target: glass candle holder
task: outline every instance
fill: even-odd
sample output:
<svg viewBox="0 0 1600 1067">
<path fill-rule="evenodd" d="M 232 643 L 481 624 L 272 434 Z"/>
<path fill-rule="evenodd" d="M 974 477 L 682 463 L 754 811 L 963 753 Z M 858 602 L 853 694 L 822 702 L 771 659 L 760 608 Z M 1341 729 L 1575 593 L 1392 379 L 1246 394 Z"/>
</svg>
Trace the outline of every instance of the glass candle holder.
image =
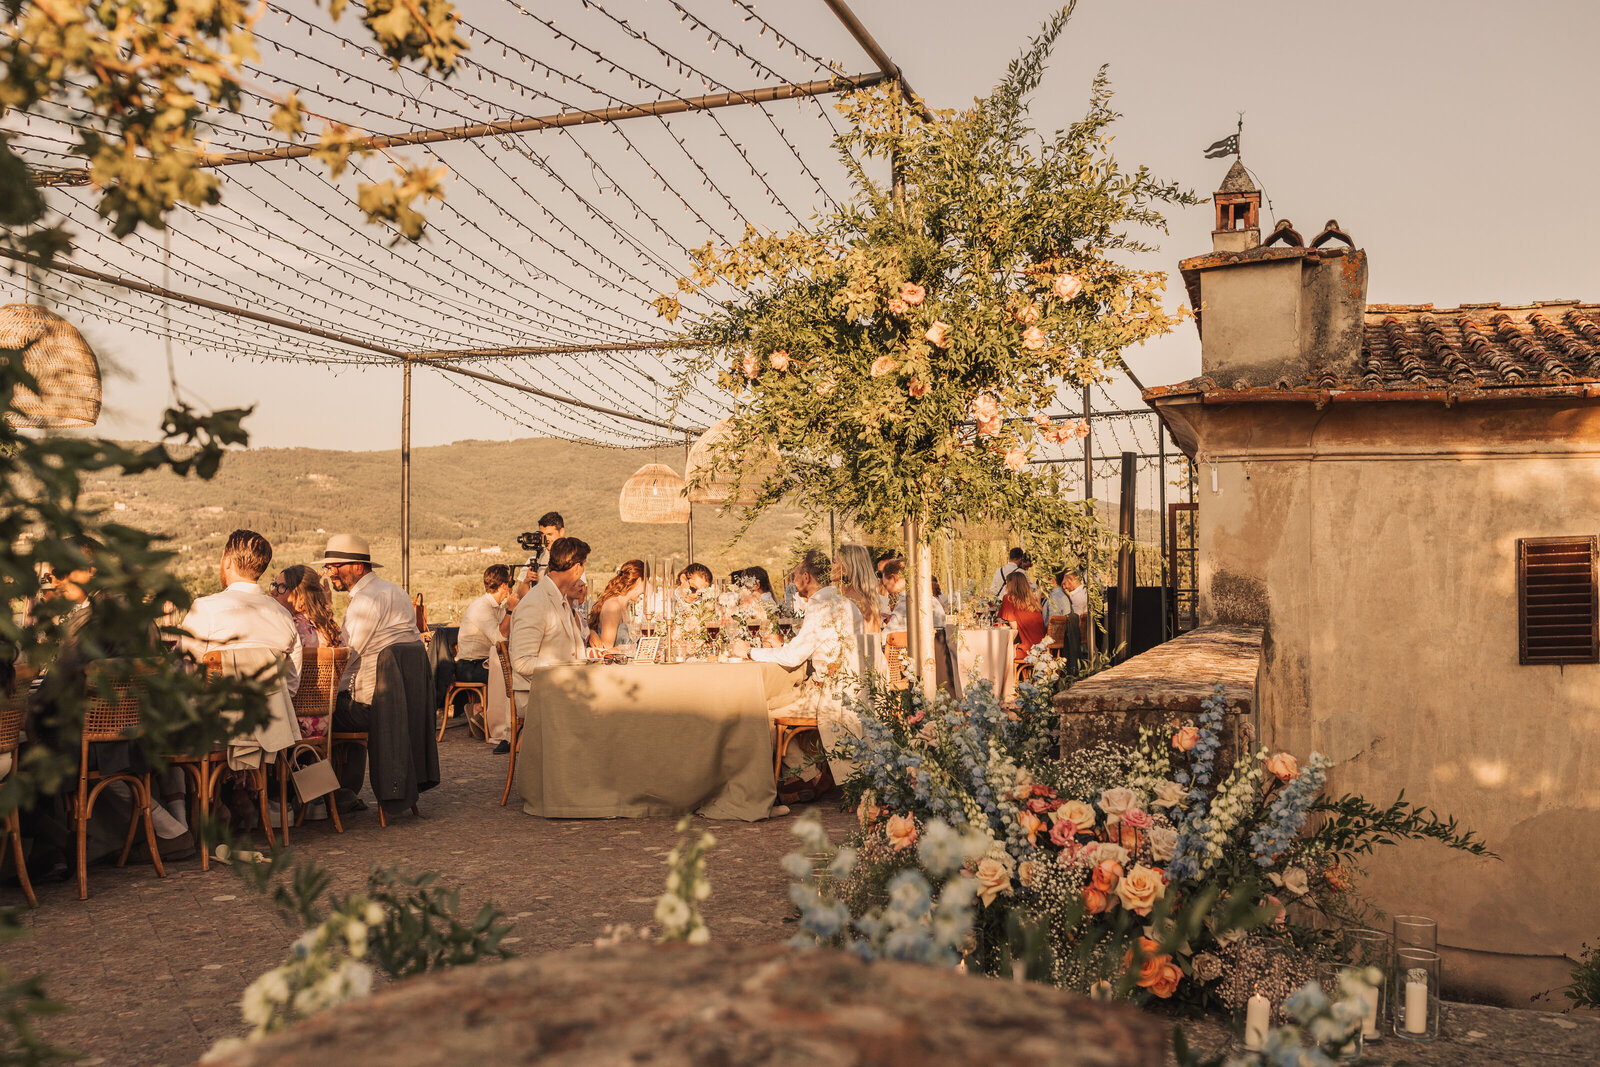
<svg viewBox="0 0 1600 1067">
<path fill-rule="evenodd" d="M 1393 922 L 1394 948 L 1416 948 L 1431 952 L 1437 952 L 1437 941 L 1438 925 L 1436 920 L 1424 916 L 1412 915 L 1395 915 Z"/>
<path fill-rule="evenodd" d="M 1394 1034 L 1403 1040 L 1432 1041 L 1438 1037 L 1440 1022 L 1440 986 L 1442 974 L 1442 961 L 1437 952 L 1419 948 L 1397 947 L 1395 954 L 1396 965 L 1392 981 L 1393 993 L 1391 998 Z"/>
<path fill-rule="evenodd" d="M 1384 1034 L 1388 1013 L 1388 990 L 1393 964 L 1393 940 L 1388 932 L 1367 928 L 1356 928 L 1346 932 L 1344 942 L 1344 960 L 1349 964 L 1376 969 L 1381 977 L 1377 987 L 1369 987 L 1370 993 L 1364 991 L 1363 995 L 1366 1006 L 1363 1025 L 1363 1041 L 1379 1041 Z"/>
<path fill-rule="evenodd" d="M 1321 965 L 1318 970 L 1318 981 L 1329 1001 L 1336 1001 L 1346 996 L 1348 988 L 1360 988 L 1365 1004 L 1365 991 L 1373 989 L 1361 977 L 1364 966 L 1339 963 Z M 1349 1036 L 1338 1046 L 1324 1046 L 1339 1062 L 1353 1062 L 1362 1059 L 1364 1027 L 1355 1023 Z"/>
</svg>

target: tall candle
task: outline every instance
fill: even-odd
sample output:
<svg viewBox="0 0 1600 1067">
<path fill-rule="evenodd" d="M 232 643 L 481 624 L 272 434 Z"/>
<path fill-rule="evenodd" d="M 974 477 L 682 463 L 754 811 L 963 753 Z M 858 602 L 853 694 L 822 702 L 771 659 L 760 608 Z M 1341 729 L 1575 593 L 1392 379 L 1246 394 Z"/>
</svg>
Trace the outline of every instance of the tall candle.
<svg viewBox="0 0 1600 1067">
<path fill-rule="evenodd" d="M 1414 1034 L 1426 1034 L 1428 1026 L 1428 984 L 1425 971 L 1415 969 L 1408 974 L 1405 995 L 1406 1019 L 1406 1032 Z"/>
<path fill-rule="evenodd" d="M 1246 1050 L 1259 1051 L 1263 1047 L 1269 1025 L 1270 1015 L 1270 1002 L 1260 994 L 1255 994 L 1248 1001 L 1244 1038 L 1244 1046 Z"/>
<path fill-rule="evenodd" d="M 1377 987 L 1364 983 L 1360 983 L 1358 991 L 1363 1007 L 1363 1039 L 1373 1039 L 1378 1037 L 1378 1007 L 1380 995 L 1380 991 Z"/>
</svg>

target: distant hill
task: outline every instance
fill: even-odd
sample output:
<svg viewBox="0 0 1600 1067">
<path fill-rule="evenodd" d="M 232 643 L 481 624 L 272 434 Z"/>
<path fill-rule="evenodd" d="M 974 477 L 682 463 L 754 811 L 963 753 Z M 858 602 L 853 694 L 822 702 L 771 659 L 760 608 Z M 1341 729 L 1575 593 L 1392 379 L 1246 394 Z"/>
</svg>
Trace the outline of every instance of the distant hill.
<svg viewBox="0 0 1600 1067">
<path fill-rule="evenodd" d="M 469 441 L 412 450 L 412 588 L 425 595 L 433 619 L 453 620 L 481 587 L 481 569 L 493 562 L 522 562 L 515 538 L 549 509 L 562 512 L 569 532 L 592 545 L 589 573 L 603 581 L 622 560 L 635 557 L 655 558 L 685 551 L 684 526 L 625 524 L 618 517 L 618 498 L 625 479 L 646 463 L 665 463 L 682 472 L 684 449 L 617 449 L 549 439 L 528 439 L 505 442 Z M 195 593 L 216 591 L 219 548 L 229 531 L 242 527 L 261 531 L 275 545 L 275 568 L 319 556 L 328 532 L 355 532 L 369 539 L 389 578 L 399 576 L 400 468 L 398 451 L 352 452 L 296 448 L 242 450 L 230 455 L 211 482 L 164 473 L 91 479 L 84 503 L 114 510 L 116 520 L 167 534 L 185 559 L 179 570 Z M 695 555 L 719 576 L 746 565 L 780 566 L 791 557 L 791 542 L 801 522 L 798 512 L 780 509 L 761 518 L 734 547 L 725 547 L 738 522 L 733 516 L 718 517 L 714 506 L 695 507 Z M 499 547 L 501 553 L 482 554 L 479 549 Z"/>
</svg>

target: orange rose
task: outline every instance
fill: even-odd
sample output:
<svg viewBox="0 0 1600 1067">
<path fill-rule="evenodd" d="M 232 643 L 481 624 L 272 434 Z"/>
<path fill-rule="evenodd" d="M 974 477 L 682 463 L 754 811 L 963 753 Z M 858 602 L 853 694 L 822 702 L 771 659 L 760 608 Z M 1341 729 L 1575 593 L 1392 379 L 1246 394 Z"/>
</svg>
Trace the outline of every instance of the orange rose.
<svg viewBox="0 0 1600 1067">
<path fill-rule="evenodd" d="M 1144 958 L 1140 964 L 1137 986 L 1149 990 L 1159 997 L 1166 998 L 1172 996 L 1182 978 L 1182 972 L 1169 955 L 1159 953 L 1159 944 L 1150 938 L 1140 937 L 1138 943 L 1140 953 Z M 1125 970 L 1132 967 L 1135 953 L 1131 948 L 1123 957 L 1123 966 Z"/>
<path fill-rule="evenodd" d="M 1031 325 L 1038 321 L 1040 313 L 1037 305 L 1030 303 L 1018 309 L 1015 313 L 1015 317 L 1018 322 L 1023 325 Z"/>
<path fill-rule="evenodd" d="M 784 350 L 779 350 L 770 354 L 768 358 L 770 366 L 775 370 L 781 372 L 785 371 L 788 367 L 789 363 L 789 354 Z"/>
<path fill-rule="evenodd" d="M 869 373 L 873 377 L 880 377 L 891 373 L 898 368 L 898 362 L 892 358 L 885 355 L 875 359 L 871 365 Z"/>
<path fill-rule="evenodd" d="M 1109 906 L 1109 899 L 1106 893 L 1091 887 L 1083 889 L 1083 896 L 1087 911 L 1091 914 L 1103 914 Z"/>
<path fill-rule="evenodd" d="M 948 348 L 950 344 L 948 337 L 950 328 L 948 324 L 936 320 L 925 334 L 926 340 L 940 348 Z"/>
<path fill-rule="evenodd" d="M 1117 885 L 1116 890 L 1118 898 L 1124 907 L 1142 916 L 1148 916 L 1155 903 L 1164 895 L 1166 885 L 1159 872 L 1138 863 Z"/>
<path fill-rule="evenodd" d="M 1009 471 L 1016 472 L 1022 470 L 1027 464 L 1027 458 L 1025 452 L 1019 448 L 1011 448 L 1004 453 L 1003 460 L 1005 468 Z"/>
<path fill-rule="evenodd" d="M 1193 749 L 1199 740 L 1199 732 L 1197 727 L 1191 725 L 1182 727 L 1174 735 L 1172 741 L 1172 747 L 1180 751 L 1187 752 Z"/>
<path fill-rule="evenodd" d="M 1113 860 L 1106 860 L 1096 865 L 1091 875 L 1091 886 L 1099 891 L 1108 893 L 1114 890 L 1123 873 L 1122 866 Z"/>
<path fill-rule="evenodd" d="M 909 282 L 902 284 L 898 297 L 908 305 L 913 306 L 920 304 L 925 296 L 925 290 L 922 286 Z"/>
<path fill-rule="evenodd" d="M 921 398 L 927 395 L 931 391 L 931 387 L 917 378 L 913 377 L 908 384 L 908 393 L 914 398 Z"/>
<path fill-rule="evenodd" d="M 1037 835 L 1045 829 L 1044 823 L 1036 813 L 1024 810 L 1019 816 L 1019 821 L 1027 835 L 1030 844 L 1034 844 Z"/>
<path fill-rule="evenodd" d="M 1174 963 L 1167 957 L 1161 957 L 1165 961 L 1159 969 L 1153 981 L 1146 987 L 1159 998 L 1170 998 L 1176 991 L 1183 977 L 1183 973 L 1180 967 Z"/>
<path fill-rule="evenodd" d="M 898 316 L 903 316 L 909 311 L 909 306 L 906 301 L 899 298 L 892 298 L 887 303 L 887 307 L 890 312 Z"/>
<path fill-rule="evenodd" d="M 1075 298 L 1082 290 L 1082 282 L 1075 274 L 1065 273 L 1056 277 L 1053 284 L 1053 291 L 1058 298 L 1064 301 L 1069 301 Z"/>
<path fill-rule="evenodd" d="M 885 825 L 885 831 L 888 839 L 896 851 L 903 851 L 915 844 L 918 838 L 918 833 L 913 819 L 909 816 L 896 814 L 889 817 Z"/>
<path fill-rule="evenodd" d="M 1265 770 L 1283 782 L 1288 782 L 1298 777 L 1299 771 L 1297 759 L 1291 754 L 1284 752 L 1279 752 L 1268 758 L 1265 762 Z"/>
<path fill-rule="evenodd" d="M 1037 350 L 1045 347 L 1046 339 L 1044 332 L 1036 326 L 1030 326 L 1023 333 L 1023 348 L 1030 350 Z"/>
</svg>

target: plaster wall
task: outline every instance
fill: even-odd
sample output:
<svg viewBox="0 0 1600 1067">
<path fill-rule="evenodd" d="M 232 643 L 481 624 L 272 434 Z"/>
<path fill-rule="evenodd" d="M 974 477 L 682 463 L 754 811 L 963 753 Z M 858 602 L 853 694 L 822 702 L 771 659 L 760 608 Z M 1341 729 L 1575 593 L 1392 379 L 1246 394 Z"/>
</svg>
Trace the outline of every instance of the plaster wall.
<svg viewBox="0 0 1600 1067">
<path fill-rule="evenodd" d="M 1379 908 L 1438 917 L 1449 977 L 1457 991 L 1525 1005 L 1530 994 L 1563 984 L 1582 943 L 1600 931 L 1600 666 L 1521 666 L 1518 662 L 1515 543 L 1520 537 L 1590 534 L 1600 528 L 1600 408 L 1563 402 L 1442 405 L 1259 403 L 1178 407 L 1199 447 L 1199 568 L 1202 620 L 1265 625 L 1259 711 L 1264 743 L 1303 754 L 1316 749 L 1339 761 L 1330 785 L 1384 805 L 1400 792 L 1478 831 L 1502 860 L 1478 859 L 1425 843 L 1384 849 L 1371 862 L 1365 887 Z"/>
</svg>

